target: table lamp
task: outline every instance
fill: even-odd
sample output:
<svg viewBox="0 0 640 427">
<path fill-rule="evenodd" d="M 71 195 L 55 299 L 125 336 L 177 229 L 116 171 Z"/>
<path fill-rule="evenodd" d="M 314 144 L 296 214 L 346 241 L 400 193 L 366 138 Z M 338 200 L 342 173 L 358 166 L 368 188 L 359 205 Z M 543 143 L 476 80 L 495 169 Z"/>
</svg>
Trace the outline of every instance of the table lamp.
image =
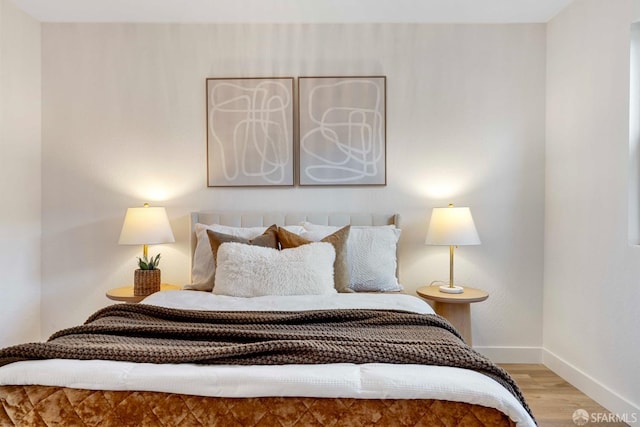
<svg viewBox="0 0 640 427">
<path fill-rule="evenodd" d="M 440 292 L 456 294 L 464 291 L 463 287 L 454 285 L 454 250 L 455 246 L 464 245 L 477 245 L 481 243 L 468 207 L 454 207 L 452 203 L 445 208 L 433 208 L 432 214 L 427 233 L 425 244 L 430 245 L 448 245 L 450 256 L 450 270 L 449 285 L 440 286 Z"/>
<path fill-rule="evenodd" d="M 134 271 L 134 295 L 138 296 L 147 295 L 160 290 L 161 286 L 161 271 L 156 268 L 159 261 L 159 254 L 154 257 L 148 258 L 148 245 L 175 242 L 166 211 L 164 207 L 151 207 L 145 202 L 144 207 L 128 208 L 125 217 L 118 244 L 127 245 L 143 245 L 143 256 L 139 261 L 140 268 Z"/>
</svg>

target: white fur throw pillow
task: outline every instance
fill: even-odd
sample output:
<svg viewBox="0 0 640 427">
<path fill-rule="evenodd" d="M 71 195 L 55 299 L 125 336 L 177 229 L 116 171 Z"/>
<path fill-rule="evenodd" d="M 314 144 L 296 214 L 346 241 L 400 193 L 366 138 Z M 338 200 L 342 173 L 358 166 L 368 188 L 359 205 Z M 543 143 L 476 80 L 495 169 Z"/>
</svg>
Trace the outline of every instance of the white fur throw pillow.
<svg viewBox="0 0 640 427">
<path fill-rule="evenodd" d="M 252 297 L 270 295 L 315 295 L 336 293 L 333 277 L 333 265 L 335 257 L 335 249 L 330 243 L 318 242 L 280 251 L 270 248 L 252 246 L 240 243 L 230 242 L 221 244 L 217 254 L 217 267 L 215 273 L 215 286 L 212 293 L 240 297 Z"/>
</svg>

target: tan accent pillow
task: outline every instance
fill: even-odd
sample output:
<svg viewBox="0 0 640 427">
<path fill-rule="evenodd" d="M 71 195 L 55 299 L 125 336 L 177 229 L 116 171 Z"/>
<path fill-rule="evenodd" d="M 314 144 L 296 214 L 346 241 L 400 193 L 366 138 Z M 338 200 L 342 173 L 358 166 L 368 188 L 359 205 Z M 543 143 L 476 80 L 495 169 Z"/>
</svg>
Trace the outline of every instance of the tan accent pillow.
<svg viewBox="0 0 640 427">
<path fill-rule="evenodd" d="M 348 225 L 329 235 L 319 240 L 314 239 L 310 240 L 304 237 L 290 232 L 278 226 L 277 233 L 278 240 L 282 249 L 294 248 L 303 245 L 316 241 L 327 242 L 333 245 L 335 250 L 336 255 L 334 263 L 334 285 L 337 291 L 342 293 L 353 292 L 349 287 L 350 281 L 350 277 L 347 253 L 347 242 L 350 230 L 350 226 Z"/>
<path fill-rule="evenodd" d="M 222 243 L 231 242 L 240 243 L 257 246 L 273 248 L 274 249 L 278 249 L 278 242 L 277 233 L 278 227 L 274 224 L 266 229 L 262 234 L 252 239 L 248 239 L 217 232 L 208 229 L 207 232 L 213 256 L 214 265 L 217 265 L 217 252 Z M 215 288 L 215 279 L 213 285 Z"/>
</svg>

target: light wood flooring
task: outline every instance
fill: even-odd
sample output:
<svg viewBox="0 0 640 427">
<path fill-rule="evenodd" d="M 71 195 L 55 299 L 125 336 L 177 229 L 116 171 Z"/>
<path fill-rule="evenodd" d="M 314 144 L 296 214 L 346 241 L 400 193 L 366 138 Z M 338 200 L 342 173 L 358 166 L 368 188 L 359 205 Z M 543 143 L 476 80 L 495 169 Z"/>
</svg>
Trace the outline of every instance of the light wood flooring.
<svg viewBox="0 0 640 427">
<path fill-rule="evenodd" d="M 577 427 L 572 418 L 574 411 L 584 408 L 589 414 L 596 413 L 610 413 L 608 411 L 543 365 L 533 364 L 500 364 L 513 378 L 518 384 L 540 427 Z M 612 426 L 628 426 L 624 423 L 609 423 L 603 422 L 593 423 L 589 422 L 585 426 Z"/>
</svg>

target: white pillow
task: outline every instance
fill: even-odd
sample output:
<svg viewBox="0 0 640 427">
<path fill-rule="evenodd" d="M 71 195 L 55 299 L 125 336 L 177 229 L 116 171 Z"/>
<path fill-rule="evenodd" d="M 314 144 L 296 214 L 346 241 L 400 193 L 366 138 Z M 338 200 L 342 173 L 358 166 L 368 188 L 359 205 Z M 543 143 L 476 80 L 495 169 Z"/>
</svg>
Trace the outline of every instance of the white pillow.
<svg viewBox="0 0 640 427">
<path fill-rule="evenodd" d="M 193 259 L 191 275 L 191 284 L 184 285 L 184 289 L 199 290 L 205 289 L 209 290 L 213 287 L 213 283 L 215 271 L 215 265 L 208 236 L 206 231 L 209 230 L 238 237 L 245 239 L 252 239 L 263 233 L 268 227 L 234 227 L 217 224 L 208 225 L 197 223 L 194 227 L 196 238 L 196 247 L 193 255 Z M 284 228 L 294 233 L 299 234 L 304 230 L 303 226 L 285 226 Z"/>
<path fill-rule="evenodd" d="M 330 234 L 343 227 L 344 226 L 331 226 L 315 224 L 306 221 L 299 223 L 303 230 L 299 234 L 305 232 L 312 232 L 327 233 L 326 235 Z M 402 230 L 398 228 L 393 224 L 388 225 L 374 226 L 355 226 L 351 225 L 350 229 L 382 229 L 387 228 L 393 230 L 398 240 L 400 237 Z"/>
<path fill-rule="evenodd" d="M 397 279 L 397 243 L 402 231 L 391 224 L 386 226 L 352 226 L 349 235 L 347 243 L 348 259 L 351 280 L 350 288 L 356 291 L 382 292 L 389 291 L 399 291 L 403 289 Z M 341 227 L 319 225 L 306 222 L 300 223 L 306 231 L 300 234 L 308 240 L 319 240 L 335 231 Z"/>
<path fill-rule="evenodd" d="M 335 257 L 335 249 L 330 243 L 322 242 L 312 243 L 295 248 L 280 251 L 272 248 L 261 247 L 232 242 L 222 244 L 218 250 L 214 294 L 242 297 L 251 297 L 271 295 L 316 295 L 336 293 L 333 281 L 333 265 Z"/>
</svg>

